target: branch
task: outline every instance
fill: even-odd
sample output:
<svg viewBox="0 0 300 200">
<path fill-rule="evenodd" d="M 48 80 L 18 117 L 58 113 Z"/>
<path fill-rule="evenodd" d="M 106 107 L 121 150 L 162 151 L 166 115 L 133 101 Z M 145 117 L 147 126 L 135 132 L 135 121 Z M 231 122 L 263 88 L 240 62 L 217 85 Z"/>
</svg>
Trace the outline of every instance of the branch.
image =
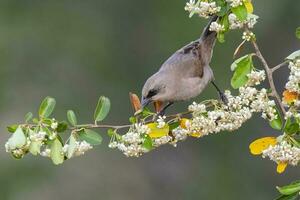
<svg viewBox="0 0 300 200">
<path fill-rule="evenodd" d="M 272 73 L 273 73 L 277 70 L 284 66 L 285 66 L 290 62 L 286 60 L 287 61 L 283 61 L 285 62 L 279 64 L 271 69 Z"/>
<path fill-rule="evenodd" d="M 259 58 L 263 65 L 266 72 L 269 83 L 271 89 L 271 93 L 274 98 L 275 98 L 276 102 L 276 104 L 280 107 L 281 113 L 281 114 L 285 115 L 286 111 L 281 101 L 281 99 L 276 89 L 273 78 L 273 72 L 278 69 L 284 65 L 283 63 L 279 65 L 272 69 L 273 68 L 270 68 L 262 54 L 256 42 L 257 41 L 252 40 L 252 44 L 255 50 L 256 54 L 257 57 Z"/>
</svg>

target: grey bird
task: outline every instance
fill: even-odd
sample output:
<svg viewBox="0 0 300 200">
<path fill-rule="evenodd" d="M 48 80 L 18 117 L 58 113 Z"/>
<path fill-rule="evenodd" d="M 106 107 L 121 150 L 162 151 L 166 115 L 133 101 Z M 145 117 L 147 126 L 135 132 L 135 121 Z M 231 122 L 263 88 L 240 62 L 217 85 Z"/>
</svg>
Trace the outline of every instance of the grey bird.
<svg viewBox="0 0 300 200">
<path fill-rule="evenodd" d="M 209 65 L 212 57 L 213 49 L 216 39 L 216 33 L 209 30 L 211 23 L 217 20 L 218 16 L 213 16 L 208 24 L 205 28 L 200 38 L 194 41 L 178 50 L 169 58 L 165 61 L 158 71 L 150 77 L 148 79 L 144 85 L 142 91 L 142 108 L 153 102 L 161 102 L 166 105 L 160 110 L 159 114 L 162 115 L 166 112 L 164 111 L 175 102 L 188 100 L 201 94 L 202 92 L 211 81 L 220 95 L 222 100 L 226 103 L 226 98 L 214 82 L 213 83 L 214 77 L 213 72 Z"/>
</svg>

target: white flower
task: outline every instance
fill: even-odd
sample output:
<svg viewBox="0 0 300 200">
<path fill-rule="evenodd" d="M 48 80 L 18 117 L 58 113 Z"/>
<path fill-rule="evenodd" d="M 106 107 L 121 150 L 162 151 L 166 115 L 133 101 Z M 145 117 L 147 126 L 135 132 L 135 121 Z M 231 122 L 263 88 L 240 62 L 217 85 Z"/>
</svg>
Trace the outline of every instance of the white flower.
<svg viewBox="0 0 300 200">
<path fill-rule="evenodd" d="M 209 28 L 210 31 L 214 31 L 218 33 L 224 31 L 225 31 L 225 29 L 224 25 L 222 25 L 216 22 L 212 22 Z"/>
<path fill-rule="evenodd" d="M 77 140 L 76 145 L 76 146 L 74 154 L 76 156 L 84 155 L 86 151 L 87 151 L 93 148 L 94 147 L 85 141 L 79 142 Z"/>
<path fill-rule="evenodd" d="M 243 32 L 243 34 L 242 39 L 243 39 L 249 42 L 250 41 L 255 37 L 254 33 L 252 32 Z"/>
<path fill-rule="evenodd" d="M 158 126 L 157 124 L 157 128 L 161 128 L 165 127 L 166 124 L 164 120 L 166 119 L 166 116 L 159 116 L 157 120 Z"/>
<path fill-rule="evenodd" d="M 252 70 L 250 74 L 247 75 L 248 79 L 249 77 L 247 84 L 247 86 L 251 86 L 258 85 L 263 81 L 265 80 L 266 76 L 265 71 L 263 70 L 258 71 L 254 70 Z"/>
<path fill-rule="evenodd" d="M 220 11 L 221 9 L 222 8 L 218 6 L 217 7 L 215 2 L 207 3 L 209 2 L 203 2 L 197 1 L 199 2 L 195 3 L 195 0 L 190 0 L 190 1 L 186 3 L 185 10 L 188 10 L 186 11 L 190 12 L 190 16 L 191 16 L 195 13 L 199 15 L 201 17 L 208 18 L 213 15 Z"/>
<path fill-rule="evenodd" d="M 257 22 L 258 16 L 252 14 L 248 14 L 247 19 L 244 21 L 243 22 L 239 20 L 235 14 L 231 13 L 228 17 L 229 21 L 229 28 L 232 29 L 239 29 L 243 28 L 244 25 L 247 25 L 249 29 L 250 28 L 253 28 L 254 26 Z"/>
<path fill-rule="evenodd" d="M 289 64 L 290 74 L 288 80 L 288 81 L 285 86 L 286 89 L 292 92 L 295 92 L 300 93 L 300 84 L 299 86 L 300 80 L 300 59 L 298 59 L 293 62 L 290 62 Z"/>
<path fill-rule="evenodd" d="M 233 7 L 237 7 L 241 5 L 243 5 L 243 0 L 226 0 L 229 4 L 230 2 L 230 6 Z"/>
<path fill-rule="evenodd" d="M 30 131 L 29 137 L 31 141 L 40 142 L 38 141 L 42 141 L 46 138 L 44 137 L 48 134 L 44 131 L 40 131 L 36 133 L 37 132 Z"/>
<path fill-rule="evenodd" d="M 300 159 L 300 149 L 289 144 L 285 141 L 283 141 L 273 146 L 271 146 L 267 149 L 263 151 L 263 157 L 269 157 L 270 159 L 271 160 L 277 163 L 287 163 L 294 166 L 298 164 Z"/>
<path fill-rule="evenodd" d="M 41 151 L 40 155 L 44 157 L 50 157 L 51 149 L 47 148 L 45 149 L 42 151 Z"/>
<path fill-rule="evenodd" d="M 54 131 L 58 126 L 58 122 L 52 122 L 51 125 L 51 127 Z"/>
</svg>

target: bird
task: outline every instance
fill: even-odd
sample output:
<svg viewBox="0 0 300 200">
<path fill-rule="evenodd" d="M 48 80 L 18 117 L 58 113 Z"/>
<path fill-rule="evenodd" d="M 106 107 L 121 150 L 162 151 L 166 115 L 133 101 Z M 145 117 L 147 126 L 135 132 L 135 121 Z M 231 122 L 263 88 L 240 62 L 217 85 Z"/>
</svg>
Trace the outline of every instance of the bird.
<svg viewBox="0 0 300 200">
<path fill-rule="evenodd" d="M 159 112 L 158 110 L 158 115 L 164 115 L 167 108 L 174 104 L 176 102 L 189 100 L 200 95 L 210 82 L 214 85 L 218 92 L 222 101 L 226 103 L 226 97 L 214 82 L 214 74 L 209 64 L 212 58 L 213 50 L 216 41 L 217 33 L 209 30 L 211 23 L 217 21 L 218 17 L 216 16 L 212 16 L 208 24 L 204 29 L 200 37 L 196 40 L 191 42 L 178 50 L 163 63 L 159 70 L 147 79 L 142 90 L 142 109 L 151 103 L 159 102 L 165 105 Z"/>
</svg>

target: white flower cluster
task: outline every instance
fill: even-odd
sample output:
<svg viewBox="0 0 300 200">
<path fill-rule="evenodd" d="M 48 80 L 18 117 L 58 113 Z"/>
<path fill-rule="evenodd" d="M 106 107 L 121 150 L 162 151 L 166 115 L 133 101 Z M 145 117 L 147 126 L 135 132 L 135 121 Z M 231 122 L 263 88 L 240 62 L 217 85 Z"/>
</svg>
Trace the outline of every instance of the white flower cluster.
<svg viewBox="0 0 300 200">
<path fill-rule="evenodd" d="M 84 155 L 87 151 L 92 149 L 93 147 L 92 145 L 85 141 L 76 141 L 75 144 L 74 150 L 72 156 L 72 157 Z M 50 148 L 46 148 L 40 152 L 40 155 L 44 157 L 50 157 L 51 153 L 51 149 Z M 70 145 L 68 144 L 66 144 L 63 146 L 62 153 L 63 154 L 66 156 L 68 155 L 68 151 L 70 147 Z M 69 158 L 71 158 L 70 156 Z"/>
<path fill-rule="evenodd" d="M 243 32 L 243 34 L 242 39 L 248 41 L 248 42 L 254 39 L 255 37 L 254 33 L 252 32 Z"/>
<path fill-rule="evenodd" d="M 124 136 L 123 134 L 120 140 L 121 141 L 114 141 L 109 144 L 110 149 L 111 148 L 117 148 L 125 154 L 126 156 L 131 157 L 138 157 L 142 154 L 148 151 L 144 146 L 143 148 L 143 143 L 145 139 L 146 134 L 148 134 L 150 130 L 148 126 L 141 124 L 134 124 Z"/>
<path fill-rule="evenodd" d="M 287 163 L 291 165 L 295 166 L 299 163 L 300 159 L 300 148 L 298 148 L 289 144 L 285 141 L 283 141 L 273 146 L 269 146 L 269 148 L 263 151 L 263 158 L 268 157 L 273 161 L 277 163 Z"/>
<path fill-rule="evenodd" d="M 162 128 L 165 127 L 166 123 L 165 122 L 166 116 L 159 116 L 157 120 L 158 125 L 157 126 L 158 128 Z"/>
<path fill-rule="evenodd" d="M 37 133 L 33 131 L 29 131 L 29 135 L 30 141 L 41 142 L 44 140 L 47 134 L 45 131 L 41 131 L 37 132 Z"/>
<path fill-rule="evenodd" d="M 253 86 L 258 85 L 263 81 L 265 80 L 266 76 L 265 71 L 263 70 L 252 70 L 250 74 L 247 75 L 248 79 L 247 87 L 248 86 Z"/>
<path fill-rule="evenodd" d="M 216 2 L 207 3 L 209 2 L 202 2 L 199 0 L 198 0 L 196 4 L 195 0 L 190 0 L 190 1 L 186 3 L 185 10 L 191 13 L 190 17 L 191 16 L 194 14 L 198 14 L 201 17 L 208 18 L 213 15 L 220 11 L 221 9 L 222 8 L 218 6 L 217 7 Z"/>
<path fill-rule="evenodd" d="M 231 13 L 228 17 L 229 21 L 229 28 L 233 30 L 234 29 L 240 29 L 244 27 L 245 24 L 248 28 L 253 28 L 254 26 L 257 22 L 258 16 L 252 14 L 248 14 L 247 19 L 248 20 L 243 21 L 243 22 L 239 20 L 235 14 Z"/>
<path fill-rule="evenodd" d="M 235 130 L 241 127 L 243 123 L 252 117 L 252 113 L 257 112 L 262 112 L 262 116 L 270 121 L 277 118 L 277 115 L 275 107 L 275 103 L 273 100 L 269 100 L 267 90 L 263 89 L 259 90 L 253 87 L 240 87 L 239 91 L 241 95 L 237 96 L 232 96 L 230 91 L 226 91 L 225 94 L 228 100 L 228 105 L 223 105 L 219 108 L 211 111 L 206 111 L 205 104 L 199 104 L 193 103 L 190 107 L 189 105 L 189 110 L 193 112 L 193 118 L 190 122 L 186 124 L 186 128 L 178 128 L 173 131 L 174 135 L 179 134 L 183 137 L 179 138 L 181 139 L 185 138 L 188 134 L 192 134 L 201 133 L 201 136 L 207 135 L 211 133 L 217 133 L 224 130 L 231 131 Z M 261 72 L 257 72 L 260 76 L 253 76 L 256 81 L 253 83 L 260 83 L 260 81 L 264 80 L 263 76 Z M 248 79 L 253 82 L 252 78 Z"/>
<path fill-rule="evenodd" d="M 92 149 L 93 147 L 92 145 L 85 141 L 76 141 L 75 144 L 74 151 L 72 157 L 76 156 L 80 156 L 85 154 L 86 151 L 87 153 L 87 151 Z M 66 144 L 65 144 L 63 148 L 63 152 L 66 156 L 70 147 L 70 145 Z M 49 154 L 51 152 L 50 150 Z"/>
<path fill-rule="evenodd" d="M 241 5 L 243 5 L 243 0 L 226 0 L 226 2 L 230 3 L 230 6 L 233 7 L 237 7 Z"/>
<path fill-rule="evenodd" d="M 225 31 L 225 29 L 224 25 L 222 25 L 216 22 L 212 22 L 209 28 L 210 31 L 214 31 L 218 33 L 224 31 Z"/>
<path fill-rule="evenodd" d="M 285 87 L 286 87 L 286 89 L 292 92 L 298 92 L 296 93 L 300 94 L 300 63 L 300 59 L 298 59 L 293 62 L 291 62 L 289 63 L 289 67 L 291 72 Z"/>
</svg>

